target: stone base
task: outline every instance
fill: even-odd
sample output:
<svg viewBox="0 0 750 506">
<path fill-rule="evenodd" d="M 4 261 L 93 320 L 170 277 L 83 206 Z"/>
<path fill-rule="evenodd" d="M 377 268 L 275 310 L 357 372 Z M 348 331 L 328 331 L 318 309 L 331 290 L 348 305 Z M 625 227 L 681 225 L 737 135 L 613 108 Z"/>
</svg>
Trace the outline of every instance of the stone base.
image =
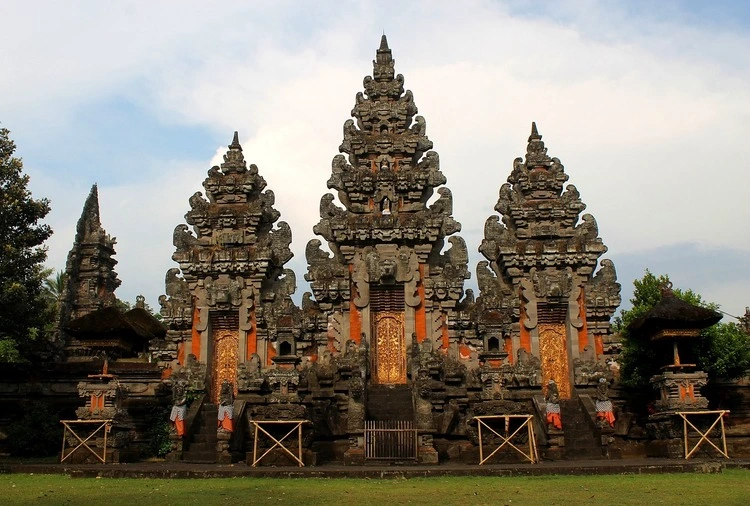
<svg viewBox="0 0 750 506">
<path fill-rule="evenodd" d="M 293 466 L 299 466 L 298 462 L 282 449 L 275 448 L 259 462 L 258 461 L 257 466 L 272 466 L 276 467 Z M 319 464 L 318 453 L 303 447 L 302 454 L 302 460 L 305 466 L 314 466 Z M 251 451 L 246 453 L 246 463 L 251 466 L 253 463 L 253 452 Z M 258 448 L 257 457 L 261 457 L 266 452 L 267 448 Z"/>
<path fill-rule="evenodd" d="M 364 465 L 365 461 L 364 449 L 358 448 L 349 448 L 344 454 L 344 465 L 352 465 L 356 466 L 360 465 Z"/>
<path fill-rule="evenodd" d="M 138 461 L 140 456 L 134 452 L 125 449 L 113 448 L 106 449 L 106 463 L 117 463 L 134 462 Z M 64 463 L 69 464 L 100 464 L 101 460 L 85 448 L 80 447 L 67 456 Z M 102 448 L 94 448 L 98 455 L 102 455 Z M 71 450 L 66 449 L 66 454 Z"/>
<path fill-rule="evenodd" d="M 182 460 L 182 452 L 180 451 L 174 451 L 166 454 L 164 457 L 165 462 L 178 462 Z"/>
<path fill-rule="evenodd" d="M 419 447 L 418 452 L 418 462 L 421 464 L 435 464 L 435 465 L 439 463 L 439 458 L 438 453 L 436 449 L 432 447 Z"/>
<path fill-rule="evenodd" d="M 671 458 L 673 459 L 684 458 L 684 442 L 680 439 L 667 439 L 663 440 L 650 441 L 646 443 L 646 456 L 654 458 Z"/>
<path fill-rule="evenodd" d="M 549 447 L 539 448 L 540 459 L 545 460 L 549 460 L 553 461 L 564 460 L 565 456 L 564 451 L 564 446 L 553 446 Z"/>
</svg>

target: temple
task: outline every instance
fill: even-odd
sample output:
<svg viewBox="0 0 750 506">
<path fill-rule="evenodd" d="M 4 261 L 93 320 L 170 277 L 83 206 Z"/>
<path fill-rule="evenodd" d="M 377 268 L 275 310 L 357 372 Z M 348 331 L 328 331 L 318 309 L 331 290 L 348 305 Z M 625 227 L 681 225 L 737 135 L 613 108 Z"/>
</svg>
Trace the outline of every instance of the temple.
<svg viewBox="0 0 750 506">
<path fill-rule="evenodd" d="M 609 324 L 621 301 L 614 263 L 610 260 L 596 223 L 558 158 L 549 156 L 536 124 L 532 123 L 524 157 L 516 158 L 485 223 L 482 244 L 467 246 L 453 212 L 452 194 L 412 92 L 405 89 L 385 36 L 343 129 L 343 140 L 331 164 L 327 194 L 321 187 L 320 218 L 305 249 L 308 287 L 300 308 L 291 297 L 299 287 L 297 275 L 288 268 L 292 235 L 258 166 L 247 162 L 236 131 L 221 164 L 208 169 L 202 191 L 188 197 L 184 223 L 177 224 L 172 237 L 175 266 L 167 271 L 157 320 L 140 307 L 121 315 L 115 308 L 114 241 L 101 228 L 96 185 L 87 199 L 66 269 L 68 280 L 57 326 L 66 361 L 46 373 L 50 379 L 75 362 L 80 381 L 76 391 L 88 402 L 83 408 L 69 392 L 52 394 L 62 412 L 76 407 L 79 418 L 106 416 L 119 432 L 114 459 L 145 454 L 148 441 L 145 412 L 155 406 L 165 411 L 160 423 L 171 427 L 166 459 L 193 462 L 304 465 L 337 462 L 354 465 L 377 461 L 435 464 L 446 461 L 473 463 L 551 459 L 610 458 L 649 453 L 643 427 L 619 391 L 616 365 L 621 343 Z M 493 452 L 509 433 L 521 435 L 515 452 Z M 679 444 L 673 435 L 656 437 L 660 451 Z M 299 453 L 290 451 L 282 441 L 298 430 Z M 477 248 L 485 259 L 469 266 L 468 247 Z M 8 405 L 18 401 L 24 387 L 0 399 Z M 465 286 L 475 271 L 478 293 Z M 701 402 L 683 409 L 704 409 L 709 403 Z M 672 420 L 675 410 L 664 413 L 660 420 Z"/>
</svg>

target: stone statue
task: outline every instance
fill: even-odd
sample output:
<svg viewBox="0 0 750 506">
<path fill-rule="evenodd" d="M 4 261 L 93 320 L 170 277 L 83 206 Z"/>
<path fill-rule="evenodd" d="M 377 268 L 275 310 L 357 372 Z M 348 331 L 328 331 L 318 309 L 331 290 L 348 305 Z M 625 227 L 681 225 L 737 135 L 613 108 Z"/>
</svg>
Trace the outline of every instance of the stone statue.
<svg viewBox="0 0 750 506">
<path fill-rule="evenodd" d="M 596 406 L 597 418 L 602 424 L 607 423 L 610 427 L 614 427 L 615 418 L 613 412 L 613 406 L 611 401 L 608 396 L 608 382 L 606 378 L 603 377 L 599 379 L 596 394 Z"/>
<path fill-rule="evenodd" d="M 186 385 L 181 382 L 176 382 L 173 387 L 173 404 L 170 416 L 170 419 L 173 423 L 173 427 L 176 433 L 180 438 L 185 434 L 184 421 L 187 405 Z"/>
<path fill-rule="evenodd" d="M 560 430 L 562 429 L 560 414 L 559 393 L 555 380 L 550 379 L 548 383 L 547 393 L 545 397 L 546 405 L 546 420 L 548 425 L 552 425 L 555 429 Z"/>
<path fill-rule="evenodd" d="M 221 384 L 218 412 L 218 425 L 219 429 L 229 432 L 233 432 L 233 412 L 234 392 L 232 383 L 226 380 Z"/>
</svg>

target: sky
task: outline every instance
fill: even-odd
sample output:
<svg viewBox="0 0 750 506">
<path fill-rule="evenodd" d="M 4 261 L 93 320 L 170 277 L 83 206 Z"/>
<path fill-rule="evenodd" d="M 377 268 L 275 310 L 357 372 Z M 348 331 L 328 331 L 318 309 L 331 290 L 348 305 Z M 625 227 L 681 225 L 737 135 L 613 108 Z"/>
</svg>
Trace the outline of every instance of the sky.
<svg viewBox="0 0 750 506">
<path fill-rule="evenodd" d="M 617 269 L 625 308 L 632 294 L 632 282 L 646 271 L 669 275 L 675 287 L 694 290 L 732 316 L 741 316 L 750 302 L 750 203 L 748 191 L 750 104 L 750 2 L 740 1 L 389 1 L 69 1 L 4 0 L 0 5 L 0 126 L 8 128 L 29 176 L 32 196 L 51 200 L 48 267 L 63 270 L 84 201 L 93 183 L 98 183 L 103 228 L 117 239 L 118 298 L 132 302 L 139 293 L 156 309 L 167 269 L 174 267 L 172 233 L 189 209 L 188 202 L 238 131 L 248 164 L 254 162 L 276 196 L 276 208 L 292 229 L 294 258 L 286 265 L 297 273 L 297 300 L 308 290 L 304 249 L 319 218 L 318 209 L 355 97 L 371 67 L 383 32 L 422 116 L 454 198 L 454 218 L 462 224 L 473 273 L 486 219 L 493 214 L 500 186 L 508 179 L 514 158 L 524 155 L 532 121 L 536 122 L 551 156 L 559 158 L 599 227 L 600 234 Z M 476 287 L 475 274 L 465 287 Z"/>
</svg>

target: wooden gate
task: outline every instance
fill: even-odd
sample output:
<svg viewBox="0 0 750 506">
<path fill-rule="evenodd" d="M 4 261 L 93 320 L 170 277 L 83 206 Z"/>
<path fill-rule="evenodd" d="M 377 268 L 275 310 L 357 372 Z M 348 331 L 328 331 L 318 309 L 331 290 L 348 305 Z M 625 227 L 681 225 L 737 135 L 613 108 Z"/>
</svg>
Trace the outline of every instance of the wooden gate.
<svg viewBox="0 0 750 506">
<path fill-rule="evenodd" d="M 366 420 L 364 433 L 365 445 L 365 460 L 418 460 L 417 430 L 412 421 L 378 421 Z"/>
</svg>

